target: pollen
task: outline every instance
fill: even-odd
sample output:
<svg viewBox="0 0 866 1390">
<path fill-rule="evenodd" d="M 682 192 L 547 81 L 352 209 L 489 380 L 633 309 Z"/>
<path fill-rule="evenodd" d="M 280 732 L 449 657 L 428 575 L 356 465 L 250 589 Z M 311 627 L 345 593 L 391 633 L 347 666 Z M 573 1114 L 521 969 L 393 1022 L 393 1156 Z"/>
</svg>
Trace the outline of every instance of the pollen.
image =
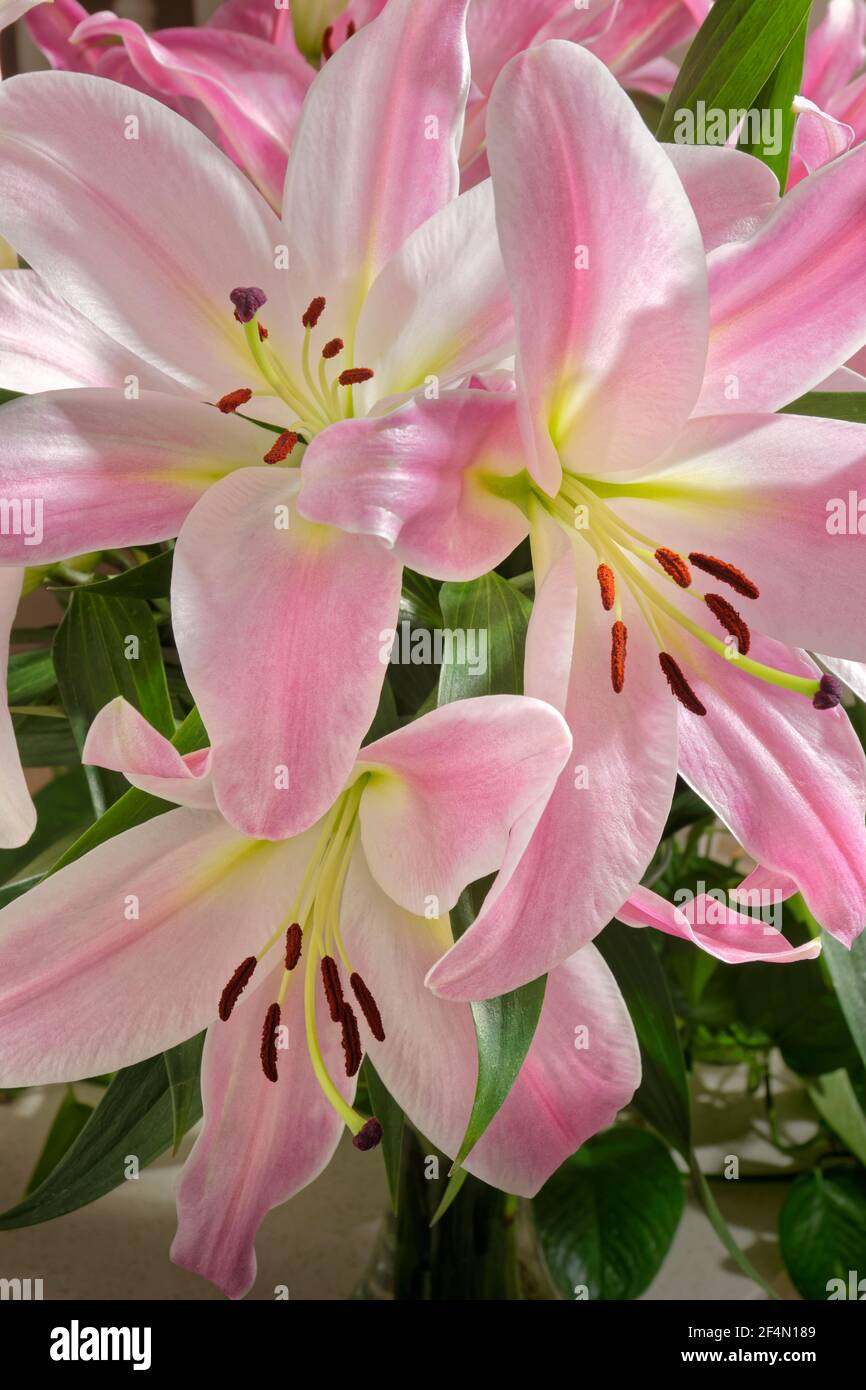
<svg viewBox="0 0 866 1390">
<path fill-rule="evenodd" d="M 369 380 L 375 375 L 371 369 L 363 367 L 345 369 L 340 375 L 338 379 L 341 385 L 346 386 L 360 384 Z"/>
<path fill-rule="evenodd" d="M 322 357 L 327 360 L 333 359 L 342 351 L 345 345 L 343 339 L 336 337 L 327 342 L 322 350 Z"/>
<path fill-rule="evenodd" d="M 259 310 L 267 301 L 267 297 L 264 291 L 258 287 L 252 286 L 235 288 L 230 293 L 229 297 L 235 308 L 234 315 L 237 321 L 244 324 L 252 321 Z"/>
<path fill-rule="evenodd" d="M 354 1136 L 352 1141 L 354 1146 L 361 1151 L 365 1152 L 376 1148 L 381 1142 L 383 1135 L 383 1127 L 376 1117 L 372 1117 L 364 1124 L 359 1133 Z"/>
<path fill-rule="evenodd" d="M 263 1071 L 268 1080 L 274 1082 L 278 1081 L 277 1064 L 277 1042 L 276 1031 L 280 1024 L 281 1012 L 279 1004 L 275 1002 L 271 1004 L 265 1017 L 262 1034 L 260 1054 Z"/>
<path fill-rule="evenodd" d="M 623 690 L 624 684 L 627 641 L 627 628 L 622 621 L 618 620 L 613 624 L 612 631 L 611 656 L 611 679 L 614 692 L 619 693 Z"/>
<path fill-rule="evenodd" d="M 302 316 L 302 325 L 306 328 L 315 328 L 326 306 L 326 299 L 322 296 L 317 296 L 313 298 Z"/>
<path fill-rule="evenodd" d="M 736 638 L 740 655 L 747 655 L 750 648 L 751 639 L 748 626 L 734 607 L 721 595 L 710 593 L 705 596 L 705 603 L 723 627 Z"/>
<path fill-rule="evenodd" d="M 235 412 L 241 405 L 245 405 L 252 397 L 252 390 L 248 388 L 240 388 L 224 395 L 217 401 L 217 407 L 222 413 L 227 414 Z"/>
<path fill-rule="evenodd" d="M 278 437 L 271 449 L 263 457 L 263 461 L 267 464 L 272 465 L 280 462 L 290 455 L 298 441 L 299 435 L 292 431 L 284 431 Z"/>
<path fill-rule="evenodd" d="M 733 589 L 744 597 L 756 600 L 759 596 L 759 589 L 743 572 L 731 564 L 714 556 L 692 551 L 688 558 L 695 567 L 730 585 Z"/>
<path fill-rule="evenodd" d="M 615 579 L 613 571 L 607 564 L 601 563 L 597 569 L 597 577 L 600 589 L 602 603 L 605 610 L 610 611 L 615 603 Z"/>
<path fill-rule="evenodd" d="M 324 990 L 329 1009 L 331 1020 L 336 1023 L 341 1022 L 343 1005 L 344 1001 L 337 964 L 332 956 L 323 956 L 321 963 L 321 971 Z"/>
<path fill-rule="evenodd" d="M 350 984 L 367 1023 L 375 1039 L 380 1042 L 385 1042 L 385 1035 L 380 1012 L 372 994 L 361 977 L 356 971 L 350 975 Z"/>
<path fill-rule="evenodd" d="M 295 970 L 301 955 L 303 934 L 299 923 L 293 923 L 288 927 L 286 938 L 285 963 L 285 970 L 290 971 Z"/>
<path fill-rule="evenodd" d="M 254 973 L 257 962 L 255 956 L 249 956 L 237 967 L 222 993 L 219 1004 L 219 1018 L 224 1022 L 228 1020 L 240 996 Z"/>
<path fill-rule="evenodd" d="M 360 1068 L 363 1055 L 356 1016 L 348 1003 L 344 1001 L 341 1012 L 342 1036 L 342 1045 L 344 1053 L 346 1074 L 350 1077 L 354 1076 Z"/>
<path fill-rule="evenodd" d="M 655 558 L 661 567 L 676 584 L 685 589 L 691 586 L 692 579 L 691 573 L 683 557 L 676 552 L 664 547 L 659 547 L 655 552 Z"/>
<path fill-rule="evenodd" d="M 682 705 L 696 715 L 704 716 L 707 712 L 705 707 L 699 699 L 689 684 L 679 665 L 672 656 L 665 652 L 659 652 L 659 661 L 661 668 L 665 675 L 672 692 Z"/>
</svg>

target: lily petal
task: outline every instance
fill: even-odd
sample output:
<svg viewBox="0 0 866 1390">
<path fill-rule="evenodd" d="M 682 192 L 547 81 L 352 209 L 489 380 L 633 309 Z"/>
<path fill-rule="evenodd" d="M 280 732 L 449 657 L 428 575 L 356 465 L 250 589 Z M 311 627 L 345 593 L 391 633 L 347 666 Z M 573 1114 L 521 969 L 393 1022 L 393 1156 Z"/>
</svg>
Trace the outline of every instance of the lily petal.
<svg viewBox="0 0 866 1390">
<path fill-rule="evenodd" d="M 32 802 L 21 765 L 11 719 L 8 711 L 5 689 L 10 633 L 16 615 L 23 579 L 23 569 L 4 567 L 0 569 L 0 676 L 3 682 L 3 690 L 0 696 L 0 848 L 11 848 L 26 844 L 36 827 L 36 811 Z"/>
<path fill-rule="evenodd" d="M 862 192 L 866 161 L 866 147 L 861 146 L 822 168 L 792 189 L 750 240 L 718 248 L 709 258 L 711 331 L 706 373 L 697 409 L 700 414 L 773 411 L 811 389 L 847 360 L 866 341 L 866 259 L 861 255 L 866 228 L 866 201 Z"/>
<path fill-rule="evenodd" d="M 786 963 L 813 958 L 821 953 L 820 940 L 811 940 L 797 947 L 792 946 L 777 928 L 728 906 L 705 894 L 699 894 L 678 908 L 648 888 L 638 887 L 616 914 L 619 920 L 632 927 L 652 927 L 664 933 L 690 942 L 715 958 L 730 964 L 759 960 Z"/>
<path fill-rule="evenodd" d="M 618 1110 L 628 1102 L 640 1079 L 639 1054 L 631 1022 L 612 975 L 593 947 L 587 947 L 550 974 L 537 1033 L 523 1068 L 504 1105 L 466 1161 L 466 1169 L 490 1184 L 519 1195 L 532 1196 L 547 1178 L 586 1138 L 612 1122 Z M 373 1063 L 389 1090 L 424 1134 L 452 1157 L 460 1146 L 470 1114 L 476 1079 L 476 1039 L 469 1006 L 436 998 L 422 983 L 426 971 L 451 939 L 446 924 L 415 918 L 394 906 L 374 884 L 361 857 L 357 855 L 346 884 L 346 944 L 354 965 L 373 992 L 380 1007 L 386 1037 L 384 1044 L 372 1039 L 361 1025 Z M 578 1050 L 574 1031 L 582 1025 L 588 1029 L 588 1047 Z"/>
<path fill-rule="evenodd" d="M 808 38 L 802 83 L 803 94 L 819 105 L 823 105 L 851 80 L 866 59 L 866 9 L 861 0 L 829 0 L 824 18 Z"/>
<path fill-rule="evenodd" d="M 145 544 L 175 537 L 192 506 L 217 477 L 260 461 L 262 429 L 242 419 L 225 415 L 190 397 L 143 391 L 137 398 L 115 389 L 71 389 L 18 398 L 4 405 L 0 435 L 0 484 L 5 498 L 33 509 L 31 531 L 2 537 L 3 563 L 46 564 L 92 550 Z"/>
<path fill-rule="evenodd" d="M 398 619 L 401 563 L 376 540 L 309 524 L 294 509 L 300 480 L 296 470 L 261 468 L 240 471 L 212 487 L 186 520 L 175 550 L 172 587 L 174 632 L 183 667 L 211 739 L 215 798 L 225 817 L 248 835 L 274 839 L 299 832 L 325 813 L 347 781 L 362 740 L 374 716 L 386 667 L 381 658 L 383 635 Z"/>
<path fill-rule="evenodd" d="M 133 786 L 175 804 L 205 810 L 215 809 L 210 773 L 211 754 L 208 748 L 181 756 L 168 739 L 159 733 L 133 705 L 118 696 L 99 711 L 90 727 L 82 753 L 82 762 L 121 772 Z"/>
<path fill-rule="evenodd" d="M 355 767 L 373 773 L 364 789 L 359 810 L 363 846 L 371 872 L 385 891 L 398 903 L 421 917 L 433 894 L 439 905 L 437 916 L 451 910 L 464 887 L 501 866 L 513 825 L 529 813 L 533 827 L 571 750 L 571 736 L 563 719 L 549 704 L 524 697 L 501 695 L 465 699 L 445 706 L 365 747 Z"/>
<path fill-rule="evenodd" d="M 585 48 L 553 40 L 512 60 L 496 84 L 488 115 L 489 152 L 501 245 L 514 301 L 519 343 L 518 374 L 525 395 L 524 420 L 529 472 L 550 494 L 557 491 L 561 475 L 558 455 L 577 472 L 635 467 L 657 455 L 684 425 L 698 394 L 706 350 L 707 314 L 705 254 L 695 217 L 676 171 L 610 73 Z"/>
<path fill-rule="evenodd" d="M 677 171 L 696 215 L 707 253 L 726 243 L 748 240 L 767 219 L 779 202 L 780 191 L 778 178 L 767 165 L 742 150 L 721 146 L 676 144 L 670 143 L 663 146 Z"/>
<path fill-rule="evenodd" d="M 120 834 L 47 879 L 1 912 L 0 928 L 0 1084 L 10 1087 L 79 1079 L 119 1069 L 178 1044 L 213 1022 L 223 988 L 240 960 L 259 951 L 285 914 L 313 843 L 307 836 L 279 845 L 253 844 L 232 830 L 217 813 L 179 808 Z"/>
<path fill-rule="evenodd" d="M 476 579 L 502 561 L 526 535 L 528 527 L 523 512 L 489 485 L 522 471 L 523 462 L 515 399 L 510 393 L 476 390 L 447 391 L 438 401 L 414 401 L 388 417 L 340 422 L 314 438 L 303 459 L 299 511 L 310 520 L 331 524 L 351 532 L 380 538 L 412 568 L 442 579 Z"/>
<path fill-rule="evenodd" d="M 280 307 L 288 298 L 285 272 L 274 269 L 275 248 L 286 242 L 279 220 L 237 168 L 198 129 L 160 103 L 129 88 L 87 74 L 59 73 L 22 74 L 0 84 L 0 155 L 5 173 L 0 230 L 55 292 L 128 349 L 197 392 L 215 398 L 243 384 L 262 386 L 242 332 L 233 318 L 229 294 L 238 285 L 258 284 L 274 302 L 268 326 L 278 333 Z"/>
<path fill-rule="evenodd" d="M 203 1126 L 180 1177 L 177 1190 L 178 1230 L 171 1248 L 171 1261 L 210 1280 L 230 1298 L 242 1298 L 256 1279 L 255 1235 L 266 1214 L 314 1180 L 332 1158 L 344 1126 L 324 1097 L 312 1070 L 305 1041 L 302 973 L 291 980 L 280 1022 L 287 1029 L 288 1047 L 277 1052 L 279 1079 L 275 1085 L 264 1076 L 260 1060 L 262 1025 L 268 1008 L 278 996 L 282 967 L 268 974 L 257 989 L 243 997 L 227 1022 L 216 1021 L 208 1030 L 202 1062 Z M 339 1029 L 335 1029 L 320 998 L 317 1007 L 319 1037 L 327 1066 L 342 1094 L 350 1101 L 356 1084 L 343 1074 Z"/>
</svg>

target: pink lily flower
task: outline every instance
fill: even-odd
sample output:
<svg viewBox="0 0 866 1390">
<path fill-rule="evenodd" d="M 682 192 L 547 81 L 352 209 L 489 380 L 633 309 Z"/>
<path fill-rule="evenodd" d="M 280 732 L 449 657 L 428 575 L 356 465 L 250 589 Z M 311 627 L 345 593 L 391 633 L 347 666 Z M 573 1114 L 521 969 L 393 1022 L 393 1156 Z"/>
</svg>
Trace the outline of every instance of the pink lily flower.
<svg viewBox="0 0 866 1390">
<path fill-rule="evenodd" d="M 432 1142 L 453 1156 L 462 1139 L 474 1095 L 476 1044 L 469 1006 L 438 1000 L 423 986 L 424 974 L 451 942 L 448 913 L 464 883 L 496 868 L 511 841 L 530 834 L 571 744 L 561 716 L 539 702 L 515 697 L 483 697 L 442 708 L 364 748 L 342 792 L 321 821 L 299 837 L 276 843 L 246 839 L 225 822 L 212 801 L 209 751 L 181 756 L 121 699 L 102 709 L 89 734 L 84 759 L 124 771 L 132 783 L 181 806 L 122 834 L 52 877 L 0 914 L 0 1084 L 35 1084 L 111 1070 L 168 1048 L 207 1026 L 202 1078 L 204 1126 L 180 1179 L 174 1261 L 212 1280 L 231 1297 L 242 1297 L 255 1278 L 254 1238 L 265 1213 L 312 1181 L 329 1161 L 345 1126 L 363 1151 L 378 1144 L 382 1127 L 353 1108 L 356 1075 L 365 1051 L 399 1104 Z M 592 947 L 552 973 L 531 1052 L 506 1103 L 466 1162 L 470 1171 L 507 1191 L 530 1195 L 586 1138 L 611 1122 L 640 1081 L 639 1053 L 629 1016 L 611 973 Z M 589 1027 L 589 1048 L 575 1048 L 576 1026 Z M 63 990 L 64 1027 L 56 1030 L 57 986 Z"/>
<path fill-rule="evenodd" d="M 830 0 L 824 18 L 808 39 L 801 94 L 793 107 L 798 112 L 789 177 L 789 187 L 866 138 L 866 72 L 862 72 L 866 57 L 866 0 Z"/>
<path fill-rule="evenodd" d="M 459 197 L 456 152 L 469 79 L 464 27 L 467 0 L 394 0 L 319 72 L 308 94 L 286 181 L 284 221 L 280 222 L 241 174 L 200 132 L 148 97 L 86 75 L 49 72 L 14 78 L 0 86 L 0 134 L 5 184 L 0 226 L 35 271 L 0 274 L 6 332 L 0 381 L 14 389 L 40 392 L 5 405 L 0 440 L 0 480 L 4 497 L 45 499 L 42 545 L 28 548 L 20 536 L 2 537 L 0 563 L 15 566 L 178 536 L 172 593 L 175 640 L 214 748 L 214 792 L 223 814 L 246 833 L 274 838 L 296 833 L 322 815 L 343 785 L 377 705 L 383 677 L 382 632 L 397 623 L 402 561 L 373 540 L 307 524 L 296 512 L 298 439 L 309 439 L 347 414 L 388 408 L 426 385 L 445 388 L 509 354 L 514 332 L 488 186 Z M 250 396 L 249 414 L 282 427 L 277 437 L 231 411 Z M 55 389 L 77 384 L 84 360 L 98 376 L 93 389 Z M 482 442 L 474 416 L 468 424 L 493 461 L 501 445 L 495 431 Z M 505 518 L 495 544 L 520 535 L 521 521 Z M 125 387 L 105 390 L 98 375 L 108 369 Z"/>
<path fill-rule="evenodd" d="M 0 677 L 3 687 L 0 702 L 0 848 L 6 849 L 23 845 L 31 836 L 36 824 L 36 812 L 29 793 L 20 760 L 6 697 L 6 675 L 9 652 L 9 641 L 21 591 L 24 572 L 21 568 L 0 568 Z"/>
<path fill-rule="evenodd" d="M 517 395 L 477 391 L 412 405 L 388 419 L 346 422 L 314 441 L 304 460 L 300 509 L 306 517 L 401 544 L 412 567 L 435 575 L 453 563 L 444 538 L 458 526 L 463 566 L 472 566 L 473 535 L 488 552 L 493 509 L 521 518 L 532 539 L 537 594 L 527 641 L 525 690 L 563 710 L 574 736 L 575 764 L 562 776 L 521 862 L 506 864 L 475 923 L 431 973 L 430 985 L 449 998 L 494 996 L 538 975 L 591 939 L 632 895 L 655 850 L 679 769 L 758 863 L 795 881 L 818 920 L 848 944 L 866 923 L 866 761 L 839 702 L 839 688 L 801 649 L 864 658 L 863 568 L 856 537 L 828 533 L 826 503 L 866 480 L 866 429 L 850 423 L 769 413 L 839 366 L 863 330 L 863 310 L 852 304 L 852 276 L 862 276 L 863 160 L 859 150 L 814 176 L 782 201 L 750 239 L 720 246 L 706 258 L 698 225 L 675 169 L 604 66 L 578 45 L 552 41 L 513 60 L 499 80 L 487 120 L 498 226 L 518 324 Z M 492 477 L 483 455 L 472 453 L 464 417 L 470 413 L 520 422 L 520 444 Z M 844 228 L 832 265 L 814 250 L 830 225 Z M 742 392 L 724 415 L 724 383 L 733 378 Z M 575 864 L 587 865 L 575 896 Z M 530 912 L 544 929 L 524 931 Z"/>
</svg>

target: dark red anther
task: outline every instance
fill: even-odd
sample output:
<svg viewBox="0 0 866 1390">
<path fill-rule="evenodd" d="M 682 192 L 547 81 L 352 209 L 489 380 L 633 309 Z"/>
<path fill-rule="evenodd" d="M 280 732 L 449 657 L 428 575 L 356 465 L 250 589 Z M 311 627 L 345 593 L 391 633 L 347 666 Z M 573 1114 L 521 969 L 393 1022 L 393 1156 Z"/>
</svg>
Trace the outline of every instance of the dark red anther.
<svg viewBox="0 0 866 1390">
<path fill-rule="evenodd" d="M 842 691 L 842 685 L 834 675 L 824 674 L 821 678 L 818 691 L 814 695 L 812 702 L 813 706 L 819 710 L 834 708 L 841 703 Z"/>
<path fill-rule="evenodd" d="M 323 348 L 321 354 L 324 359 L 329 360 L 337 356 L 344 347 L 344 342 L 340 337 L 335 337 L 327 342 Z"/>
<path fill-rule="evenodd" d="M 306 328 L 310 329 L 315 328 L 326 305 L 326 299 L 322 296 L 317 296 L 313 298 L 302 316 L 302 325 Z"/>
<path fill-rule="evenodd" d="M 756 600 L 759 596 L 759 589 L 743 572 L 727 562 L 713 556 L 697 552 L 690 552 L 689 559 L 693 565 L 723 582 L 727 583 L 744 597 Z"/>
<path fill-rule="evenodd" d="M 261 323 L 257 323 L 257 328 L 260 342 L 264 341 L 269 337 L 268 329 L 264 327 Z"/>
<path fill-rule="evenodd" d="M 697 715 L 704 716 L 707 712 L 705 707 L 692 689 L 677 662 L 668 653 L 662 652 L 659 655 L 659 662 L 673 694 L 689 711 Z"/>
<path fill-rule="evenodd" d="M 664 547 L 659 547 L 655 552 L 655 559 L 666 573 L 682 588 L 687 588 L 691 585 L 692 577 L 688 566 L 682 556 L 676 552 Z"/>
<path fill-rule="evenodd" d="M 624 683 L 627 642 L 627 628 L 622 621 L 618 620 L 613 624 L 612 631 L 611 658 L 611 679 L 614 692 L 621 693 Z"/>
<path fill-rule="evenodd" d="M 281 1012 L 279 1004 L 275 1002 L 268 1008 L 263 1027 L 260 1054 L 263 1071 L 268 1080 L 274 1082 L 278 1081 L 277 1064 L 277 1030 L 280 1025 Z"/>
<path fill-rule="evenodd" d="M 350 19 L 347 25 L 346 36 L 347 42 L 356 32 L 356 23 L 354 19 Z"/>
<path fill-rule="evenodd" d="M 379 1009 L 372 994 L 361 977 L 356 971 L 350 975 L 350 984 L 372 1034 L 377 1041 L 385 1042 L 385 1035 Z"/>
<path fill-rule="evenodd" d="M 246 404 L 252 397 L 252 390 L 248 388 L 240 388 L 226 394 L 216 403 L 219 410 L 223 413 L 227 414 L 232 413 L 237 410 L 240 406 Z"/>
<path fill-rule="evenodd" d="M 360 384 L 369 380 L 374 376 L 373 370 L 364 367 L 345 369 L 338 378 L 340 385 L 346 386 Z"/>
<path fill-rule="evenodd" d="M 249 956 L 237 967 L 222 993 L 219 1004 L 219 1018 L 224 1022 L 228 1020 L 241 994 L 251 978 L 256 967 L 257 961 L 255 956 Z"/>
<path fill-rule="evenodd" d="M 354 1076 L 360 1068 L 363 1055 L 356 1016 L 348 1002 L 344 1002 L 341 1011 L 342 1037 L 342 1045 L 344 1053 L 346 1074 L 350 1077 Z"/>
<path fill-rule="evenodd" d="M 357 1135 L 353 1136 L 352 1142 L 355 1147 L 364 1152 L 372 1150 L 380 1144 L 383 1136 L 383 1127 L 376 1117 L 371 1117 L 363 1126 Z"/>
<path fill-rule="evenodd" d="M 288 972 L 295 969 L 301 956 L 302 944 L 302 930 L 299 923 L 292 923 L 287 930 L 285 956 L 285 967 Z"/>
<path fill-rule="evenodd" d="M 343 995 L 337 964 L 332 956 L 323 956 L 321 963 L 321 970 L 324 990 L 329 1009 L 331 1020 L 336 1023 L 340 1022 L 342 1017 Z"/>
<path fill-rule="evenodd" d="M 263 461 L 267 464 L 272 465 L 280 462 L 290 455 L 298 441 L 299 435 L 292 431 L 285 431 L 280 434 L 272 447 L 263 457 Z"/>
<path fill-rule="evenodd" d="M 711 593 L 705 596 L 705 601 L 710 610 L 725 629 L 736 638 L 740 655 L 747 655 L 750 647 L 750 631 L 746 623 L 734 607 L 723 596 Z"/>
<path fill-rule="evenodd" d="M 597 569 L 597 577 L 600 589 L 602 603 L 605 610 L 610 611 L 615 603 L 615 580 L 614 573 L 607 564 L 601 563 Z"/>
<path fill-rule="evenodd" d="M 259 310 L 267 301 L 267 297 L 264 291 L 258 287 L 252 286 L 250 287 L 240 287 L 232 290 L 229 297 L 235 308 L 235 318 L 242 323 L 250 323 Z"/>
<path fill-rule="evenodd" d="M 333 25 L 328 25 L 323 33 L 321 50 L 323 62 L 327 62 L 333 55 Z"/>
</svg>

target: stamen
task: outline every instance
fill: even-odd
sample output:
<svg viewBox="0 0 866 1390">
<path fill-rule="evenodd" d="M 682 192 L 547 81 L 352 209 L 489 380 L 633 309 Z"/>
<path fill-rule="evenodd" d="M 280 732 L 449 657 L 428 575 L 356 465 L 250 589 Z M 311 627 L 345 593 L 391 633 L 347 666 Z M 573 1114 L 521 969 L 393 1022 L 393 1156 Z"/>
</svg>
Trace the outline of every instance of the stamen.
<svg viewBox="0 0 866 1390">
<path fill-rule="evenodd" d="M 241 994 L 251 978 L 256 967 L 257 961 L 255 956 L 249 956 L 238 966 L 223 991 L 219 1003 L 219 1018 L 224 1022 L 228 1020 Z"/>
<path fill-rule="evenodd" d="M 350 19 L 347 25 L 346 36 L 346 41 L 352 37 L 353 37 L 356 32 L 356 23 L 354 19 Z"/>
<path fill-rule="evenodd" d="M 364 367 L 345 369 L 338 378 L 340 385 L 347 386 L 360 384 L 369 380 L 374 376 L 373 370 Z"/>
<path fill-rule="evenodd" d="M 245 324 L 251 322 L 259 310 L 267 301 L 267 296 L 263 290 L 254 286 L 249 287 L 240 287 L 232 290 L 229 297 L 235 308 L 234 316 L 238 322 Z"/>
<path fill-rule="evenodd" d="M 625 665 L 627 641 L 627 628 L 621 620 L 617 620 L 612 628 L 611 663 L 611 679 L 614 692 L 620 694 L 624 686 Z"/>
<path fill-rule="evenodd" d="M 819 710 L 834 708 L 841 703 L 842 691 L 842 685 L 834 675 L 824 674 L 820 680 L 818 689 L 813 698 L 812 703 L 815 708 Z"/>
<path fill-rule="evenodd" d="M 221 397 L 216 404 L 218 409 L 223 413 L 227 414 L 232 413 L 242 405 L 245 405 L 252 397 L 252 390 L 248 388 L 241 388 L 232 391 Z"/>
<path fill-rule="evenodd" d="M 345 1068 L 347 1076 L 351 1077 L 355 1075 L 360 1067 L 363 1056 L 361 1046 L 357 1020 L 351 1006 L 344 1001 L 341 1012 L 342 1034 L 342 1044 L 345 1060 Z"/>
<path fill-rule="evenodd" d="M 263 457 L 263 461 L 268 465 L 279 463 L 289 456 L 297 443 L 299 436 L 295 431 L 285 431 L 280 434 L 272 447 Z"/>
<path fill-rule="evenodd" d="M 323 62 L 327 62 L 333 55 L 333 46 L 332 42 L 333 34 L 333 25 L 328 25 L 324 31 L 322 38 L 322 45 L 321 49 Z"/>
<path fill-rule="evenodd" d="M 613 607 L 615 600 L 615 579 L 613 571 L 607 564 L 601 563 L 597 569 L 597 577 L 600 589 L 602 603 L 605 610 L 610 611 Z"/>
<path fill-rule="evenodd" d="M 296 922 L 289 926 L 286 937 L 285 968 L 288 972 L 294 970 L 297 965 L 301 955 L 303 934 L 300 924 Z"/>
<path fill-rule="evenodd" d="M 345 345 L 343 339 L 336 337 L 327 342 L 323 348 L 321 354 L 324 359 L 329 360 L 337 356 L 343 349 Z"/>
<path fill-rule="evenodd" d="M 257 328 L 260 342 L 265 341 L 269 335 L 268 329 L 264 327 L 261 323 L 257 323 Z"/>
<path fill-rule="evenodd" d="M 273 1082 L 278 1081 L 277 1064 L 277 1048 L 276 1031 L 280 1024 L 281 1011 L 278 1003 L 272 1003 L 269 1008 L 266 1015 L 263 1027 L 260 1054 L 263 1071 L 267 1079 Z"/>
<path fill-rule="evenodd" d="M 711 611 L 725 629 L 737 639 L 738 650 L 741 655 L 747 655 L 750 648 L 750 632 L 748 626 L 734 607 L 721 595 L 710 593 L 705 596 L 705 602 Z"/>
<path fill-rule="evenodd" d="M 690 552 L 689 559 L 693 565 L 723 582 L 727 583 L 744 597 L 756 600 L 759 596 L 759 589 L 743 572 L 727 562 L 713 556 L 695 552 Z"/>
<path fill-rule="evenodd" d="M 659 662 L 673 694 L 690 712 L 702 716 L 706 715 L 707 711 L 690 686 L 677 662 L 667 652 L 659 652 Z"/>
<path fill-rule="evenodd" d="M 331 1020 L 336 1023 L 341 1022 L 344 1001 L 337 964 L 332 956 L 323 956 L 321 963 L 321 971 L 325 995 L 328 1004 Z"/>
<path fill-rule="evenodd" d="M 385 1042 L 385 1035 L 380 1013 L 375 1000 L 362 978 L 356 971 L 350 975 L 350 984 L 372 1034 L 380 1042 Z"/>
<path fill-rule="evenodd" d="M 322 296 L 316 296 L 312 300 L 302 316 L 302 326 L 312 329 L 316 326 L 326 305 L 326 299 Z"/>
<path fill-rule="evenodd" d="M 361 1151 L 369 1151 L 378 1146 L 382 1139 L 383 1135 L 382 1125 L 377 1118 L 373 1117 L 366 1122 L 358 1133 L 353 1136 L 352 1144 Z"/>
<path fill-rule="evenodd" d="M 666 573 L 682 588 L 687 588 L 691 585 L 692 579 L 691 573 L 683 557 L 676 552 L 664 547 L 658 547 L 655 552 L 655 559 Z"/>
</svg>

